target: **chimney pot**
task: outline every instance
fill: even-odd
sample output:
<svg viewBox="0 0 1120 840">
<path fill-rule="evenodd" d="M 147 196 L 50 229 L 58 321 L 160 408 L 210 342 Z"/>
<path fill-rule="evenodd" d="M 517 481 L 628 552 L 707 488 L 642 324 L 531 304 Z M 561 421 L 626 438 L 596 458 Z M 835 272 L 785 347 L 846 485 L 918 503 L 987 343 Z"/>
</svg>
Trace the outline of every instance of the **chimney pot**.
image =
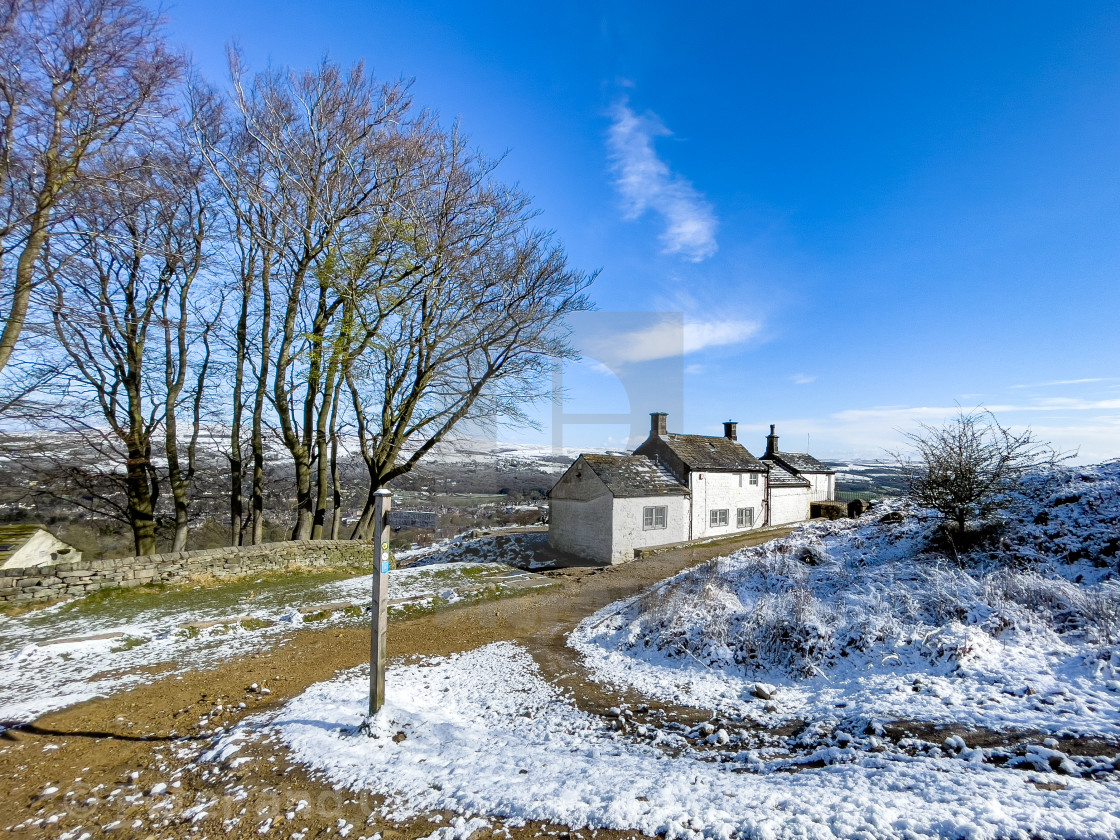
<svg viewBox="0 0 1120 840">
<path fill-rule="evenodd" d="M 733 440 L 737 440 L 737 423 L 734 421 L 724 421 L 724 437 Z"/>
<path fill-rule="evenodd" d="M 767 438 L 766 449 L 765 453 L 763 457 L 765 458 L 774 456 L 778 451 L 778 441 L 779 439 L 775 432 L 775 424 L 770 424 L 770 434 Z"/>
</svg>

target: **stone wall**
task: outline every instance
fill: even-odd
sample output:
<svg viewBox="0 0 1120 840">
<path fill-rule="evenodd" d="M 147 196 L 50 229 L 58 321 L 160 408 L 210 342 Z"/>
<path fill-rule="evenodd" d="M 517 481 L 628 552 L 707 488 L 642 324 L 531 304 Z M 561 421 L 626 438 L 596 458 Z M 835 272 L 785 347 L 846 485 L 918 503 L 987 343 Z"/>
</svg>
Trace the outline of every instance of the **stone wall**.
<svg viewBox="0 0 1120 840">
<path fill-rule="evenodd" d="M 316 541 L 304 540 L 163 554 L 153 556 L 64 562 L 48 566 L 0 570 L 0 604 L 20 604 L 86 594 L 110 587 L 132 587 L 144 584 L 180 582 L 197 575 L 230 576 L 299 567 L 371 567 L 372 542 L 344 540 L 332 541 Z"/>
</svg>

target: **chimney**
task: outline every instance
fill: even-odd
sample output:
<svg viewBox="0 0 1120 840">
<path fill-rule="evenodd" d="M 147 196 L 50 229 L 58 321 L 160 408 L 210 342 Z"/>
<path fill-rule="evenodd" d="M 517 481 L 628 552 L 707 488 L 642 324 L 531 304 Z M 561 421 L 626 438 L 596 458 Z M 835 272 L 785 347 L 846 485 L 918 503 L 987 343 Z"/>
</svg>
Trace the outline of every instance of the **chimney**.
<svg viewBox="0 0 1120 840">
<path fill-rule="evenodd" d="M 658 437 L 667 435 L 667 414 L 662 412 L 651 412 L 651 437 Z"/>
<path fill-rule="evenodd" d="M 770 424 L 770 433 L 767 439 L 766 450 L 763 458 L 774 456 L 778 451 L 778 437 L 775 433 L 775 424 Z"/>
<path fill-rule="evenodd" d="M 737 440 L 737 423 L 734 421 L 726 421 L 724 424 L 724 437 L 733 440 Z"/>
</svg>

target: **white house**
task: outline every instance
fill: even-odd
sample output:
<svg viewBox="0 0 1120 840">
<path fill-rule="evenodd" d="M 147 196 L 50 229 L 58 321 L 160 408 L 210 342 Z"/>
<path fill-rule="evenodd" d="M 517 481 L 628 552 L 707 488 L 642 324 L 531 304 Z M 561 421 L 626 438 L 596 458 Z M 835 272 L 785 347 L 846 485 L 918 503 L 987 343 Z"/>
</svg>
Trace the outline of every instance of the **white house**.
<svg viewBox="0 0 1120 840">
<path fill-rule="evenodd" d="M 634 548 L 671 543 L 688 539 L 691 508 L 688 489 L 666 470 L 647 458 L 636 456 L 613 456 L 582 454 L 567 470 L 550 492 L 550 543 L 554 548 L 598 562 L 617 563 L 632 559 Z"/>
<path fill-rule="evenodd" d="M 835 472 L 807 453 L 790 453 L 779 450 L 779 438 L 772 423 L 767 440 L 766 450 L 760 460 L 772 467 L 779 466 L 786 471 L 810 483 L 810 502 L 825 501 L 835 500 Z"/>
<path fill-rule="evenodd" d="M 810 500 L 815 492 L 831 494 L 835 479 L 830 470 L 808 455 L 779 452 L 773 425 L 765 459 L 757 459 L 737 439 L 737 423 L 725 422 L 723 437 L 676 434 L 667 431 L 667 414 L 652 413 L 650 436 L 630 456 L 581 455 L 550 491 L 550 544 L 555 548 L 596 562 L 617 563 L 633 559 L 634 549 L 724 535 L 759 527 L 808 520 Z"/>
<path fill-rule="evenodd" d="M 59 562 L 73 562 L 81 559 L 81 553 L 38 525 L 8 525 L 0 527 L 0 569 L 21 568 L 50 565 Z"/>
</svg>

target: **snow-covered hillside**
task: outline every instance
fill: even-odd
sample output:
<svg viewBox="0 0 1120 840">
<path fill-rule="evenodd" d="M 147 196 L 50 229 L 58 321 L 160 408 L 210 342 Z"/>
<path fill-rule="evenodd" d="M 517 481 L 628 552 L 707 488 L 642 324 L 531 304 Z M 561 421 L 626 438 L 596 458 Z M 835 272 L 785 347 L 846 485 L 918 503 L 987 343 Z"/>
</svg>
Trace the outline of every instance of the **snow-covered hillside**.
<svg viewBox="0 0 1120 840">
<path fill-rule="evenodd" d="M 274 737 L 330 784 L 385 797 L 377 818 L 406 819 L 444 809 L 461 815 L 439 836 L 465 838 L 536 819 L 577 829 L 630 829 L 677 838 L 1103 838 L 1119 836 L 1120 815 L 1120 602 L 1115 553 L 1120 515 L 1120 463 L 1026 480 L 991 545 L 956 559 L 935 548 L 938 522 L 930 513 L 893 501 L 858 521 L 810 523 L 788 537 L 692 569 L 588 617 L 570 636 L 594 677 L 637 692 L 604 714 L 584 709 L 519 645 L 502 641 L 454 656 L 397 664 L 389 671 L 390 700 L 362 734 L 369 671 L 359 668 L 312 687 L 278 712 L 242 724 L 218 741 L 208 758 L 229 767 L 259 737 Z"/>
<path fill-rule="evenodd" d="M 609 607 L 584 622 L 570 640 L 598 676 L 666 700 L 728 710 L 769 725 L 792 719 L 828 721 L 872 731 L 884 721 L 909 720 L 1001 730 L 1018 729 L 1073 736 L 1120 738 L 1120 585 L 1117 581 L 1117 547 L 1120 542 L 1120 461 L 1026 479 L 1006 513 L 1002 528 L 982 547 L 957 557 L 937 538 L 937 515 L 898 501 L 878 506 L 860 520 L 812 523 L 783 539 L 689 570 L 636 597 Z"/>
</svg>

